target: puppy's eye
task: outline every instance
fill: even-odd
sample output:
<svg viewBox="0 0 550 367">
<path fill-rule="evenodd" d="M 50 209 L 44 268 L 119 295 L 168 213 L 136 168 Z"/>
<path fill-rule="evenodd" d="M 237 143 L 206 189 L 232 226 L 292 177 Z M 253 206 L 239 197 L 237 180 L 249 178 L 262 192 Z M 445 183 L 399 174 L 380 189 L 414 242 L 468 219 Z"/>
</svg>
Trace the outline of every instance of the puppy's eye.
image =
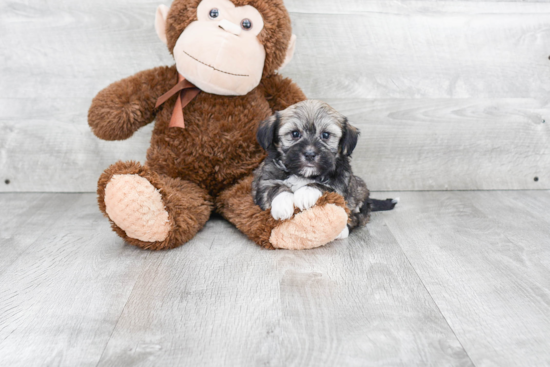
<svg viewBox="0 0 550 367">
<path fill-rule="evenodd" d="M 296 139 L 301 137 L 301 135 L 299 131 L 292 131 L 292 137 Z"/>
<path fill-rule="evenodd" d="M 330 138 L 330 133 L 326 132 L 323 132 L 321 135 L 322 139 L 326 140 Z"/>
<path fill-rule="evenodd" d="M 210 10 L 209 15 L 210 18 L 213 19 L 217 18 L 219 15 L 219 10 L 216 8 L 214 8 Z"/>
<path fill-rule="evenodd" d="M 245 30 L 250 30 L 252 27 L 252 22 L 248 19 L 243 19 L 241 23 L 241 27 Z"/>
</svg>

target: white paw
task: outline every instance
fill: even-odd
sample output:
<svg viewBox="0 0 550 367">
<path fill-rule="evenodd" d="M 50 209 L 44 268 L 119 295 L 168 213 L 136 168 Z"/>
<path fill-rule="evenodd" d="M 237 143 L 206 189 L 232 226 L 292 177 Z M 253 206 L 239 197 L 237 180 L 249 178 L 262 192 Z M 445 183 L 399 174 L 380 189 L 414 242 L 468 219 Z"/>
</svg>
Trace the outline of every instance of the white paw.
<svg viewBox="0 0 550 367">
<path fill-rule="evenodd" d="M 318 199 L 322 196 L 322 192 L 317 189 L 312 187 L 304 186 L 296 191 L 294 194 L 294 204 L 302 210 L 308 209 L 315 205 Z"/>
<path fill-rule="evenodd" d="M 343 231 L 334 239 L 343 239 L 348 238 L 349 234 L 349 230 L 347 224 Z"/>
<path fill-rule="evenodd" d="M 283 220 L 288 219 L 293 216 L 294 210 L 294 195 L 289 192 L 282 192 L 274 198 L 271 204 L 271 214 L 274 219 L 279 220 Z"/>
</svg>

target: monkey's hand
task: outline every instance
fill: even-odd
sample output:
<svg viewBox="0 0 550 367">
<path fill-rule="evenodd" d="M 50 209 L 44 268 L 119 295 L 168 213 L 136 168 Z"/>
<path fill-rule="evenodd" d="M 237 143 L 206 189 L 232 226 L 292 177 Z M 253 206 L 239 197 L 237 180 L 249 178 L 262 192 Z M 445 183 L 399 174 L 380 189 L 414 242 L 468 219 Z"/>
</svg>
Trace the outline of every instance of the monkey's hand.
<svg viewBox="0 0 550 367">
<path fill-rule="evenodd" d="M 104 140 L 123 140 L 132 136 L 135 131 L 153 121 L 156 113 L 155 105 L 158 98 L 176 84 L 178 79 L 175 67 L 158 67 L 153 69 L 143 71 L 112 84 L 98 93 L 94 99 L 88 113 L 88 122 L 95 135 Z"/>
</svg>

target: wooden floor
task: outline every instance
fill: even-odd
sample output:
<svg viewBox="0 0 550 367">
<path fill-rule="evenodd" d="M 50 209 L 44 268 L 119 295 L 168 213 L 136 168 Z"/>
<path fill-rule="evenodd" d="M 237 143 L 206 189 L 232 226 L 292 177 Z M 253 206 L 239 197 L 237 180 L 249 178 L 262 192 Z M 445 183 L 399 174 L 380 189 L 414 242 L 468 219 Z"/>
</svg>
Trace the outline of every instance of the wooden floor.
<svg viewBox="0 0 550 367">
<path fill-rule="evenodd" d="M 439 192 L 378 193 L 378 197 L 401 196 L 401 202 L 394 212 L 376 213 L 368 227 L 354 232 L 349 239 L 337 241 L 322 248 L 301 252 L 261 250 L 221 218 L 213 218 L 194 240 L 179 249 L 162 252 L 148 252 L 129 246 L 113 233 L 95 205 L 95 194 L 0 194 L 0 366 L 376 366 L 550 366 L 550 191 L 501 191 Z"/>
</svg>

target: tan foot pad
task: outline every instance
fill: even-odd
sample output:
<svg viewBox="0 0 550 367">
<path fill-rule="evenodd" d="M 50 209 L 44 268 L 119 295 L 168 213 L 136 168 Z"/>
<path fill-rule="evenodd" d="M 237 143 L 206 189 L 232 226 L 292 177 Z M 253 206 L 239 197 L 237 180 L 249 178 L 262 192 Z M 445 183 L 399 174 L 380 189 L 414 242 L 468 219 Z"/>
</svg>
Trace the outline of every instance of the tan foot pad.
<svg viewBox="0 0 550 367">
<path fill-rule="evenodd" d="M 106 211 L 112 221 L 119 227 L 125 231 L 128 236 L 145 242 L 163 241 L 167 236 L 170 230 L 170 224 L 167 211 L 165 209 L 160 192 L 146 179 L 138 175 L 114 175 L 106 186 L 105 193 L 105 199 Z"/>
<path fill-rule="evenodd" d="M 334 204 L 328 204 L 323 206 L 317 206 L 297 214 L 290 220 L 273 229 L 270 239 L 271 244 L 276 248 L 294 250 L 309 249 L 322 246 L 334 240 L 342 231 L 347 226 L 348 217 L 344 209 Z"/>
</svg>

